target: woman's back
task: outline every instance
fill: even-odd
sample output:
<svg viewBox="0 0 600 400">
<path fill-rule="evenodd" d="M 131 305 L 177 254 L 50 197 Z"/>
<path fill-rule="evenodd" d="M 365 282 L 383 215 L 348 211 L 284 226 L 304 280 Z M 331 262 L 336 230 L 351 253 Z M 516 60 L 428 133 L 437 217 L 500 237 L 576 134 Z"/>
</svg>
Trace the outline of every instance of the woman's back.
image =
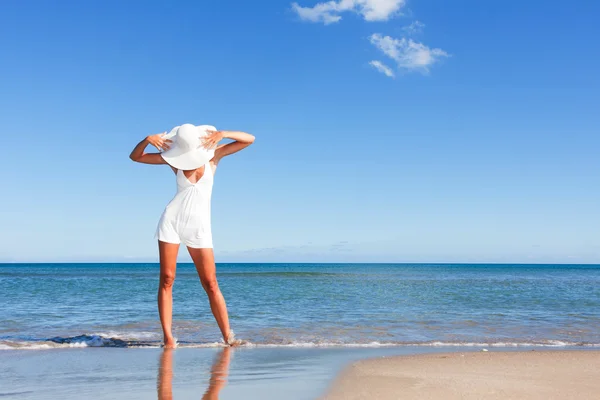
<svg viewBox="0 0 600 400">
<path fill-rule="evenodd" d="M 212 168 L 209 161 L 203 168 L 204 172 L 202 176 L 197 182 L 192 183 L 182 170 L 178 170 L 176 175 L 177 191 L 175 196 L 167 206 L 160 219 L 156 235 L 160 240 L 172 243 L 178 243 L 182 241 L 187 245 L 193 247 L 200 244 L 203 246 L 212 245 L 211 222 L 211 197 L 214 178 Z"/>
</svg>

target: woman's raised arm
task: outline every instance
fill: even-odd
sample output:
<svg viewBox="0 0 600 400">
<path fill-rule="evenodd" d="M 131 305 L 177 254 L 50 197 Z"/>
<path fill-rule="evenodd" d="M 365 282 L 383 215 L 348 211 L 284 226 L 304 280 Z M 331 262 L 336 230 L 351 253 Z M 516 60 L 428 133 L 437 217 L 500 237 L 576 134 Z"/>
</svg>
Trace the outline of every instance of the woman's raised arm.
<svg viewBox="0 0 600 400">
<path fill-rule="evenodd" d="M 237 152 L 249 146 L 254 142 L 255 138 L 253 135 L 244 132 L 236 131 L 209 131 L 209 135 L 204 138 L 203 143 L 206 148 L 214 148 L 216 147 L 214 160 L 216 164 L 221 158 Z M 218 142 L 225 138 L 234 140 L 233 142 L 223 145 L 217 146 Z"/>
<path fill-rule="evenodd" d="M 136 162 L 151 164 L 166 164 L 166 163 L 159 153 L 145 153 L 146 147 L 150 144 L 160 150 L 167 150 L 172 141 L 168 139 L 163 139 L 164 133 L 159 134 L 150 135 L 138 143 L 130 154 L 130 159 Z"/>
</svg>

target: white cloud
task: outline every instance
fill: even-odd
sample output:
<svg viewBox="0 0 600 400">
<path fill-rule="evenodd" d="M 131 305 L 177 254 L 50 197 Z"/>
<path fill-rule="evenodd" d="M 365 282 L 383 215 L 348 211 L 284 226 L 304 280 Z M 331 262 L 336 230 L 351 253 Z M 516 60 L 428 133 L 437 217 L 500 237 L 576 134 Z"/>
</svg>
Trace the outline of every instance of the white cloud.
<svg viewBox="0 0 600 400">
<path fill-rule="evenodd" d="M 395 77 L 395 75 L 391 68 L 379 61 L 375 60 L 369 62 L 370 65 L 380 72 L 384 74 L 389 77 Z"/>
<path fill-rule="evenodd" d="M 312 22 L 321 22 L 327 25 L 328 24 L 339 22 L 342 18 L 340 14 L 349 11 L 359 13 L 367 21 L 385 21 L 398 14 L 400 10 L 405 4 L 407 0 L 339 0 L 319 3 L 312 7 L 303 7 L 296 3 L 292 3 L 292 9 L 298 14 L 301 19 Z"/>
<path fill-rule="evenodd" d="M 304 7 L 295 2 L 292 4 L 292 8 L 302 20 L 328 25 L 339 22 L 342 18 L 343 13 L 351 12 L 359 14 L 367 21 L 384 21 L 398 15 L 408 0 L 330 0 L 319 2 L 313 6 Z M 409 25 L 402 28 L 405 37 L 397 39 L 379 34 L 370 35 L 370 42 L 386 55 L 396 62 L 399 71 L 419 71 L 423 73 L 428 73 L 431 66 L 444 58 L 449 57 L 448 53 L 438 48 L 432 48 L 408 38 L 422 32 L 425 26 L 422 22 L 415 20 Z M 380 61 L 374 60 L 368 63 L 378 71 L 389 77 L 395 77 L 394 70 Z"/>
<path fill-rule="evenodd" d="M 292 3 L 292 8 L 298 15 L 301 19 L 312 22 L 323 22 L 325 25 L 337 22 L 342 19 L 338 14 L 340 11 L 340 5 L 332 1 L 326 3 L 320 3 L 313 7 L 302 7 L 296 3 Z"/>
<path fill-rule="evenodd" d="M 379 34 L 373 34 L 370 38 L 371 43 L 386 55 L 395 61 L 400 69 L 411 71 L 419 71 L 425 73 L 429 72 L 429 67 L 444 58 L 449 57 L 449 54 L 438 48 L 431 49 L 425 45 L 406 38 L 396 39 L 389 36 L 383 36 Z"/>
<path fill-rule="evenodd" d="M 409 35 L 415 35 L 421 33 L 425 27 L 425 24 L 417 20 L 418 21 L 415 21 L 409 25 L 401 29 L 405 32 Z"/>
<path fill-rule="evenodd" d="M 356 2 L 359 3 L 360 11 L 366 21 L 377 21 L 388 20 L 389 18 L 398 14 L 400 10 L 405 4 L 405 0 L 365 0 L 361 1 L 357 0 Z"/>
</svg>

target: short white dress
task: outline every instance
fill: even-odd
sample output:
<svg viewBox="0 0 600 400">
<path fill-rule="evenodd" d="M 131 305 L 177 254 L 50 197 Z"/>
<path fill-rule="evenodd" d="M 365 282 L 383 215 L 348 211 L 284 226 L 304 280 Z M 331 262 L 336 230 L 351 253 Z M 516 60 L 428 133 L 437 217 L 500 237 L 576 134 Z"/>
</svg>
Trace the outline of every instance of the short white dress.
<svg viewBox="0 0 600 400">
<path fill-rule="evenodd" d="M 214 176 L 210 162 L 206 162 L 204 172 L 199 182 L 191 183 L 180 169 L 176 173 L 177 191 L 176 195 L 166 207 L 160 219 L 156 232 L 156 238 L 160 241 L 177 244 L 183 243 L 187 246 L 193 248 L 213 248 L 211 225 L 211 199 Z"/>
</svg>

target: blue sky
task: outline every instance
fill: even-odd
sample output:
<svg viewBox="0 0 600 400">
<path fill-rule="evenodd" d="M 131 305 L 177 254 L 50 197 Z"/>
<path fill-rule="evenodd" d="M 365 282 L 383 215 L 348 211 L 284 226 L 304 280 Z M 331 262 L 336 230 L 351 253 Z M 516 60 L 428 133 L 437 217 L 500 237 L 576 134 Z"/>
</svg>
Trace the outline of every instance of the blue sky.
<svg viewBox="0 0 600 400">
<path fill-rule="evenodd" d="M 182 123 L 211 124 L 220 129 L 248 131 L 257 137 L 256 144 L 220 164 L 213 193 L 213 231 L 217 261 L 347 262 L 600 262 L 600 115 L 600 59 L 597 53 L 599 3 L 591 1 L 536 1 L 349 0 L 320 4 L 316 1 L 241 1 L 213 2 L 81 1 L 65 2 L 8 1 L 0 3 L 0 47 L 2 51 L 0 101 L 3 136 L 0 261 L 156 261 L 154 231 L 163 208 L 175 192 L 174 176 L 168 168 L 135 164 L 127 158 L 132 147 L 146 135 L 164 131 Z"/>
</svg>

